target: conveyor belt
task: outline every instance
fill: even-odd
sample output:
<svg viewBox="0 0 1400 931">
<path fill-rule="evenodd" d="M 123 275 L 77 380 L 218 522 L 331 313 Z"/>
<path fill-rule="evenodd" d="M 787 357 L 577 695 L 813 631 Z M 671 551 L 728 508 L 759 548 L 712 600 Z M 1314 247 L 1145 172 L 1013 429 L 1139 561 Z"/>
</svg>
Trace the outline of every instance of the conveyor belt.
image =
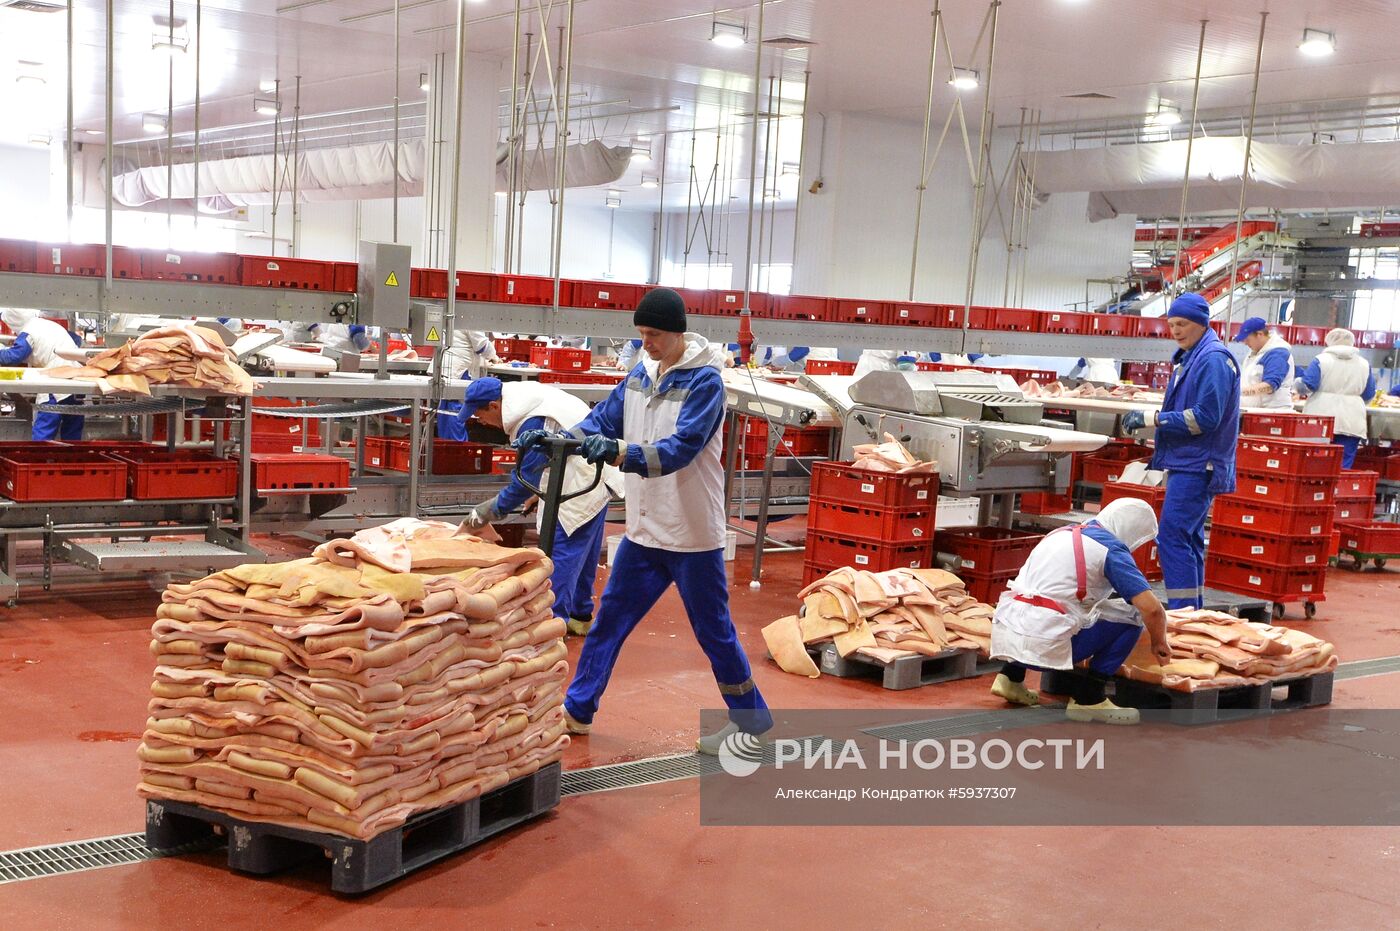
<svg viewBox="0 0 1400 931">
<path fill-rule="evenodd" d="M 388 414 L 409 409 L 409 405 L 394 401 L 361 400 L 297 407 L 260 407 L 255 404 L 253 408 L 254 412 L 261 415 L 294 419 L 312 418 L 343 419 Z"/>
<path fill-rule="evenodd" d="M 111 400 L 92 400 L 77 404 L 66 404 L 55 402 L 46 402 L 35 405 L 35 409 L 44 412 L 86 416 L 114 416 L 153 415 L 175 413 L 186 409 L 187 399 L 176 397 L 142 398 L 133 399 L 125 397 Z M 197 407 L 204 407 L 207 401 L 189 399 L 189 403 Z"/>
</svg>

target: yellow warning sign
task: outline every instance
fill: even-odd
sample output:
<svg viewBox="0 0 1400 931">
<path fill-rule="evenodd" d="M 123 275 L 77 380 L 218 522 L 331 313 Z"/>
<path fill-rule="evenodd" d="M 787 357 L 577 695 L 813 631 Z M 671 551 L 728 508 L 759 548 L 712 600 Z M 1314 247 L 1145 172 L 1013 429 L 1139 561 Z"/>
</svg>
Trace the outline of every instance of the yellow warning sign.
<svg viewBox="0 0 1400 931">
<path fill-rule="evenodd" d="M 398 287 L 399 283 L 395 273 L 391 271 L 388 276 L 385 285 L 391 287 Z"/>
<path fill-rule="evenodd" d="M 440 341 L 439 335 L 435 327 L 431 327 L 427 333 L 425 338 L 427 342 L 435 343 Z"/>
</svg>

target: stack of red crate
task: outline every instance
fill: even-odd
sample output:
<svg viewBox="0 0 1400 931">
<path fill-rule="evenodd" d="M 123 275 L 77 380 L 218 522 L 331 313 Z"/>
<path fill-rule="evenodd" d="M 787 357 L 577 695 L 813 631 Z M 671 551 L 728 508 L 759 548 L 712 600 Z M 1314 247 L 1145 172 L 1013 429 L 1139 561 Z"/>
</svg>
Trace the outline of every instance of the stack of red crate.
<svg viewBox="0 0 1400 931">
<path fill-rule="evenodd" d="M 1374 516 L 1377 487 L 1380 476 L 1376 471 L 1360 469 L 1343 469 L 1335 484 L 1335 517 L 1337 521 L 1360 522 L 1370 521 Z"/>
<path fill-rule="evenodd" d="M 1101 507 L 1119 498 L 1135 498 L 1151 505 L 1160 523 L 1165 497 L 1165 485 L 1151 486 L 1128 483 L 1113 482 L 1104 484 L 1102 492 Z M 1155 539 L 1145 544 L 1133 553 L 1135 561 L 1149 581 L 1161 580 L 1162 576 L 1157 543 Z"/>
<path fill-rule="evenodd" d="M 983 603 L 995 604 L 1009 581 L 1015 577 L 1030 553 L 1043 537 L 1043 534 L 1025 532 L 992 527 L 968 527 L 942 530 L 936 535 L 934 549 L 957 557 L 959 561 L 958 575 L 965 583 L 969 593 Z"/>
<path fill-rule="evenodd" d="M 1100 486 L 1120 479 L 1124 467 L 1133 462 L 1144 462 L 1150 459 L 1149 450 L 1130 440 L 1116 439 L 1092 454 L 1076 454 L 1077 463 L 1076 472 L 1079 481 Z"/>
<path fill-rule="evenodd" d="M 804 577 L 804 585 L 844 566 L 874 572 L 906 567 L 927 568 L 931 566 L 939 477 L 932 473 L 895 474 L 854 468 L 849 462 L 819 462 L 813 465 Z"/>
<path fill-rule="evenodd" d="M 1381 480 L 1392 481 L 1400 481 L 1400 447 L 1386 446 L 1361 446 L 1358 450 L 1353 464 L 1355 468 L 1377 472 Z"/>
<path fill-rule="evenodd" d="M 1134 362 L 1128 362 L 1123 365 L 1122 374 L 1123 379 L 1133 384 L 1157 390 L 1165 390 L 1171 374 L 1171 364 L 1167 362 L 1144 363 Z"/>
<path fill-rule="evenodd" d="M 1236 493 L 1215 499 L 1206 568 L 1206 584 L 1227 591 L 1258 596 L 1278 604 L 1301 601 L 1310 603 L 1322 600 L 1334 518 L 1333 509 L 1341 459 L 1341 448 L 1326 442 L 1241 435 L 1236 458 Z"/>
<path fill-rule="evenodd" d="M 784 428 L 774 455 L 776 459 L 803 457 L 825 457 L 831 454 L 832 429 L 824 427 L 797 428 L 789 426 Z M 766 456 L 769 428 L 767 421 L 754 417 L 739 418 L 741 441 L 740 456 L 736 468 L 740 470 L 762 470 Z M 725 432 L 725 446 L 729 444 L 728 426 L 726 421 Z"/>
</svg>

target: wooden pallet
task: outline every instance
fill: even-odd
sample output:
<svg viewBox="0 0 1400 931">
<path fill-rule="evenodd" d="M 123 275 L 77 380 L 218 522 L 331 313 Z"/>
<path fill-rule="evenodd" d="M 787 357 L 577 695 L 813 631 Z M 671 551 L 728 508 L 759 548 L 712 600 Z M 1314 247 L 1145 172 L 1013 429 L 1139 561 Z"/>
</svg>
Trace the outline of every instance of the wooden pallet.
<svg viewBox="0 0 1400 931">
<path fill-rule="evenodd" d="M 146 845 L 157 850 L 171 849 L 211 836 L 218 825 L 228 838 L 228 867 L 243 872 L 264 876 L 309 861 L 331 860 L 331 890 L 352 895 L 366 892 L 543 814 L 560 803 L 561 765 L 556 762 L 477 798 L 459 804 L 414 815 L 402 825 L 367 840 L 273 824 L 245 820 L 226 813 L 191 804 L 164 800 L 147 800 Z"/>
<path fill-rule="evenodd" d="M 1329 672 L 1280 680 L 1264 685 L 1248 685 L 1197 690 L 1189 692 L 1166 688 L 1159 685 L 1117 677 L 1110 680 L 1113 700 L 1117 705 L 1152 711 L 1169 711 L 1172 724 L 1196 725 L 1331 704 L 1335 673 Z M 1055 694 L 1073 694 L 1077 682 L 1084 676 L 1076 670 L 1046 670 L 1041 673 L 1040 691 Z M 1275 689 L 1286 688 L 1286 696 L 1275 697 Z"/>
<path fill-rule="evenodd" d="M 808 645 L 807 650 L 823 673 L 843 678 L 879 678 L 884 688 L 891 690 L 903 690 L 1000 671 L 1002 665 L 1000 661 L 980 662 L 977 651 L 963 649 L 947 650 L 934 656 L 914 655 L 898 658 L 887 664 L 872 658 L 855 653 L 843 659 L 832 642 Z"/>
</svg>

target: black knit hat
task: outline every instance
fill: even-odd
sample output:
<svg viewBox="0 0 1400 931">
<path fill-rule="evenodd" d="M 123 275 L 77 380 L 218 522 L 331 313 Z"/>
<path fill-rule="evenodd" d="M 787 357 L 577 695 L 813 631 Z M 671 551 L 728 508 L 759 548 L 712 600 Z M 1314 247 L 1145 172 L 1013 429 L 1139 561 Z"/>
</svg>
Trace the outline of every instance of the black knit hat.
<svg viewBox="0 0 1400 931">
<path fill-rule="evenodd" d="M 686 332 L 686 316 L 684 300 L 676 291 L 668 288 L 657 288 L 646 293 L 638 304 L 634 314 L 634 326 L 647 327 L 665 332 L 682 333 Z"/>
</svg>

